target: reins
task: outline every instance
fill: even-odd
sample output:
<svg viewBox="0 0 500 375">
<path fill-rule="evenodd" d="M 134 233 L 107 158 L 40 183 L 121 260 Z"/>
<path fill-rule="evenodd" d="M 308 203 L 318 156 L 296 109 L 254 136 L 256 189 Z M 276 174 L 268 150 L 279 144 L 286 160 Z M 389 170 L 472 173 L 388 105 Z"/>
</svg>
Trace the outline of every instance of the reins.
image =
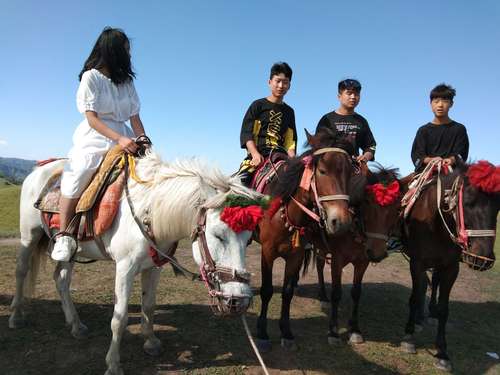
<svg viewBox="0 0 500 375">
<path fill-rule="evenodd" d="M 462 256 L 462 261 L 474 267 L 478 267 L 482 269 L 490 264 L 490 268 L 493 264 L 494 260 L 490 258 L 471 253 L 469 250 L 469 237 L 496 237 L 496 231 L 491 229 L 466 229 L 465 222 L 463 204 L 463 195 L 464 183 L 463 179 L 460 175 L 456 177 L 452 185 L 452 189 L 447 193 L 445 190 L 445 196 L 448 200 L 448 210 L 441 209 L 442 188 L 441 175 L 442 161 L 433 162 L 437 169 L 437 190 L 436 194 L 437 200 L 437 208 L 443 224 L 447 231 L 452 241 L 461 248 Z M 444 217 L 443 212 L 451 214 L 456 224 L 456 233 L 455 235 L 448 225 Z M 478 259 L 484 262 L 483 267 L 477 264 Z"/>
</svg>

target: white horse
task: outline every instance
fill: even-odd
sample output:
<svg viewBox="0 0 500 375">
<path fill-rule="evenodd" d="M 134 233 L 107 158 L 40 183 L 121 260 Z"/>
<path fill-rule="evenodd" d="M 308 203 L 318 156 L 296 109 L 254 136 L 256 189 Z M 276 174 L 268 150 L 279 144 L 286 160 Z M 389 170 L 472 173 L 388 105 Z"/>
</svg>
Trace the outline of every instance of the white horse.
<svg viewBox="0 0 500 375">
<path fill-rule="evenodd" d="M 219 170 L 204 166 L 195 160 L 179 161 L 172 164 L 163 163 L 157 153 L 151 152 L 137 162 L 136 169 L 139 179 L 151 182 L 145 185 L 129 178 L 130 199 L 134 207 L 136 216 L 141 220 L 147 217 L 151 223 L 151 230 L 159 249 L 168 249 L 175 242 L 190 236 L 196 227 L 200 210 L 206 210 L 206 221 L 205 234 L 208 250 L 214 263 L 233 277 L 217 278 L 217 297 L 222 305 L 228 305 L 229 310 L 235 303 L 243 310 L 247 309 L 252 296 L 249 284 L 234 276 L 245 274 L 245 250 L 251 231 L 236 233 L 219 218 L 223 204 L 229 195 L 236 195 L 254 199 L 261 196 L 242 186 L 238 178 L 225 177 Z M 161 352 L 161 343 L 153 331 L 153 318 L 160 268 L 155 267 L 148 253 L 149 243 L 144 237 L 135 221 L 124 191 L 117 215 L 111 228 L 101 236 L 107 253 L 116 264 L 114 313 L 111 321 L 112 339 L 106 358 L 107 368 L 106 375 L 124 374 L 120 364 L 119 346 L 128 318 L 128 303 L 134 277 L 141 272 L 142 290 L 142 332 L 145 338 L 144 350 L 149 354 L 156 355 Z M 42 227 L 40 212 L 33 205 L 45 184 L 54 171 L 63 167 L 65 160 L 60 160 L 35 169 L 24 181 L 21 194 L 20 218 L 21 246 L 17 261 L 16 278 L 16 292 L 11 305 L 9 328 L 16 328 L 24 324 L 23 304 L 25 295 L 33 289 L 42 255 L 46 252 L 47 237 Z M 77 338 L 86 337 L 88 329 L 81 322 L 70 296 L 70 286 L 73 262 L 58 262 L 54 274 L 54 280 L 62 301 L 62 306 L 67 324 L 71 326 L 71 334 Z M 94 241 L 79 242 L 78 255 L 87 259 L 107 260 Z M 201 267 L 206 259 L 199 236 L 193 243 L 192 249 L 194 259 Z"/>
</svg>

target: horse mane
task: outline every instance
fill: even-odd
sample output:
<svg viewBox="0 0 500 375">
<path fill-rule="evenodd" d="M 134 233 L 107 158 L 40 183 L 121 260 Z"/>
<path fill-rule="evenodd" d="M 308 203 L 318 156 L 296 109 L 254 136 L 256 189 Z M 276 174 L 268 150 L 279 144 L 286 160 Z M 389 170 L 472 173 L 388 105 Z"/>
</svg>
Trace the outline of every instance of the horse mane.
<svg viewBox="0 0 500 375">
<path fill-rule="evenodd" d="M 371 165 L 373 169 L 369 171 L 372 172 L 367 175 L 367 183 L 370 185 L 378 183 L 381 183 L 385 185 L 392 183 L 392 182 L 400 179 L 399 169 L 395 167 L 385 167 L 379 163 L 375 162 Z"/>
<path fill-rule="evenodd" d="M 271 195 L 281 197 L 287 202 L 297 190 L 305 168 L 303 160 L 305 157 L 312 156 L 312 160 L 314 167 L 322 156 L 313 154 L 316 150 L 327 147 L 335 147 L 343 149 L 351 155 L 354 155 L 354 148 L 351 142 L 337 132 L 328 128 L 321 128 L 315 135 L 311 137 L 312 143 L 306 142 L 305 146 L 309 148 L 299 156 L 287 160 L 282 168 L 277 172 L 277 177 L 270 186 Z"/>
<path fill-rule="evenodd" d="M 218 168 L 209 165 L 196 158 L 163 162 L 159 154 L 153 151 L 147 151 L 145 156 L 137 161 L 136 172 L 138 177 L 147 183 L 142 183 L 130 181 L 130 194 L 136 209 L 136 213 L 140 216 L 150 213 L 155 235 L 160 236 L 176 237 L 187 230 L 191 231 L 196 220 L 197 213 L 201 207 L 211 209 L 221 207 L 229 195 L 235 195 L 253 199 L 260 198 L 261 194 L 247 188 L 242 184 L 239 177 L 232 177 L 224 175 Z"/>
</svg>

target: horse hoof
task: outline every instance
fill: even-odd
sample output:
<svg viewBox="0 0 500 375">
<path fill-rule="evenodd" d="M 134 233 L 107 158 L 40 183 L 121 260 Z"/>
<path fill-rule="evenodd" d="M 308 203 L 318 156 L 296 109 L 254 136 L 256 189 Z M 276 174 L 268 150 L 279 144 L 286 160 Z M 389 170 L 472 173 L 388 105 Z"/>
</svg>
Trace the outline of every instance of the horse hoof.
<svg viewBox="0 0 500 375">
<path fill-rule="evenodd" d="M 340 337 L 332 336 L 328 336 L 328 344 L 331 345 L 337 345 L 341 344 L 341 340 Z"/>
<path fill-rule="evenodd" d="M 161 355 L 162 353 L 162 347 L 161 343 L 157 344 L 151 344 L 145 343 L 143 347 L 144 352 L 150 356 L 155 357 L 157 357 Z"/>
<path fill-rule="evenodd" d="M 451 362 L 450 360 L 442 359 L 438 359 L 434 364 L 434 366 L 438 369 L 443 371 L 450 372 L 452 371 L 452 367 Z"/>
<path fill-rule="evenodd" d="M 119 368 L 115 370 L 109 369 L 107 370 L 104 375 L 124 375 L 123 369 Z"/>
<path fill-rule="evenodd" d="M 298 348 L 297 343 L 296 345 L 295 340 L 286 339 L 282 338 L 281 341 L 281 347 L 289 351 L 296 351 Z"/>
<path fill-rule="evenodd" d="M 439 321 L 438 320 L 437 318 L 431 317 L 429 316 L 427 320 L 428 325 L 433 326 L 437 326 Z"/>
<path fill-rule="evenodd" d="M 8 325 L 10 329 L 15 329 L 24 328 L 26 325 L 26 320 L 22 318 L 17 318 L 15 319 L 9 319 Z"/>
<path fill-rule="evenodd" d="M 404 351 L 409 354 L 416 354 L 416 347 L 414 343 L 412 342 L 406 341 L 402 341 L 401 343 L 401 347 L 403 350 Z"/>
<path fill-rule="evenodd" d="M 263 353 L 270 352 L 272 348 L 272 345 L 270 340 L 262 339 L 256 339 L 256 345 L 259 351 L 259 352 Z"/>
<path fill-rule="evenodd" d="M 320 306 L 321 310 L 329 310 L 331 305 L 332 304 L 328 301 L 320 301 Z"/>
<path fill-rule="evenodd" d="M 73 329 L 71 333 L 74 338 L 77 339 L 85 339 L 87 338 L 89 333 L 89 329 L 82 323 L 80 323 L 77 329 Z"/>
<path fill-rule="evenodd" d="M 361 334 L 353 332 L 354 333 L 351 333 L 349 340 L 349 344 L 351 344 L 355 345 L 364 343 L 364 340 Z"/>
</svg>

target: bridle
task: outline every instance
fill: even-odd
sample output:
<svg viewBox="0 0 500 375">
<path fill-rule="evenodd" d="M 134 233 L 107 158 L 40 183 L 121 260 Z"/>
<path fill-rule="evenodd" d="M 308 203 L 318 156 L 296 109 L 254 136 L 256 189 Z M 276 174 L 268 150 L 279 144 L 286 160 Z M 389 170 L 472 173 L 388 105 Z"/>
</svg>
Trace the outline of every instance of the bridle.
<svg viewBox="0 0 500 375">
<path fill-rule="evenodd" d="M 148 242 L 149 246 L 185 275 L 189 275 L 193 281 L 198 280 L 203 281 L 207 288 L 210 299 L 210 306 L 213 312 L 217 315 L 226 315 L 245 312 L 247 306 L 240 303 L 242 296 L 224 295 L 221 290 L 220 284 L 224 282 L 238 282 L 248 284 L 250 283 L 250 274 L 231 268 L 216 265 L 210 253 L 206 239 L 205 233 L 207 208 L 201 207 L 198 214 L 197 225 L 192 235 L 192 242 L 198 240 L 199 247 L 202 260 L 200 268 L 200 275 L 188 270 L 177 262 L 173 255 L 176 247 L 163 251 L 157 247 L 152 231 L 145 227 L 145 220 L 140 220 L 135 211 L 133 203 L 131 199 L 128 185 L 129 173 L 129 164 L 128 157 L 125 157 L 125 190 L 127 201 L 134 219 L 141 232 Z"/>
<path fill-rule="evenodd" d="M 294 203 L 298 205 L 305 213 L 315 221 L 322 227 L 324 227 L 324 222 L 326 219 L 326 211 L 323 206 L 322 202 L 339 200 L 343 200 L 349 202 L 350 198 L 349 195 L 342 194 L 328 195 L 324 195 L 322 196 L 318 194 L 316 182 L 316 167 L 313 167 L 311 174 L 312 174 L 310 184 L 311 189 L 314 198 L 314 202 L 319 211 L 319 215 L 314 212 L 307 207 L 292 196 L 291 197 Z M 351 156 L 348 152 L 341 148 L 333 147 L 324 147 L 326 148 L 321 148 L 313 152 L 313 155 L 320 155 L 331 152 L 345 154 L 350 160 Z"/>
<path fill-rule="evenodd" d="M 193 234 L 192 239 L 193 243 L 197 239 L 202 260 L 200 267 L 200 276 L 207 288 L 210 298 L 210 305 L 213 311 L 217 315 L 227 315 L 231 313 L 241 313 L 245 311 L 247 307 L 238 303 L 241 296 L 224 295 L 220 287 L 220 283 L 235 282 L 250 284 L 250 273 L 245 271 L 239 271 L 233 268 L 221 266 L 216 264 L 211 255 L 208 246 L 205 233 L 206 227 L 206 219 L 207 209 L 202 207 L 199 212 L 196 229 Z M 229 303 L 223 303 L 226 298 Z"/>
<path fill-rule="evenodd" d="M 474 269 L 483 271 L 492 267 L 495 261 L 491 258 L 474 254 L 469 251 L 469 237 L 496 237 L 496 231 L 492 229 L 467 229 L 465 225 L 463 205 L 463 197 L 464 181 L 461 176 L 457 176 L 454 181 L 450 191 L 445 191 L 445 197 L 448 201 L 448 209 L 441 209 L 442 185 L 440 175 L 441 168 L 438 167 L 437 184 L 437 208 L 443 223 L 452 241 L 460 247 L 462 251 L 462 261 L 470 266 Z M 456 224 L 456 234 L 450 229 L 443 215 L 443 211 L 451 214 Z"/>
</svg>

